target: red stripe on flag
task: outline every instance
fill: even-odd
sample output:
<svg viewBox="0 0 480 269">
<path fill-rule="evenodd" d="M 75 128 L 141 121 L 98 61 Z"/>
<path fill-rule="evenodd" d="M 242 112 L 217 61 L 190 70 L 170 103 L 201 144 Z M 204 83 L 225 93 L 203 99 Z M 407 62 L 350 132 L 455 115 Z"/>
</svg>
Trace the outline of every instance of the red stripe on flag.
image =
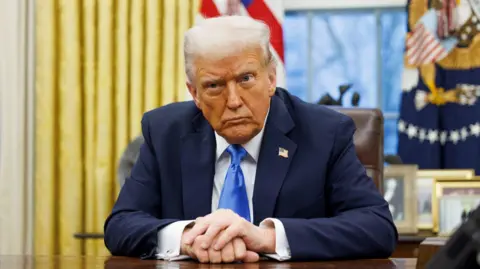
<svg viewBox="0 0 480 269">
<path fill-rule="evenodd" d="M 409 48 L 415 45 L 424 38 L 425 30 L 425 29 L 422 25 L 416 27 L 414 32 L 413 35 L 408 38 L 407 43 L 407 47 L 409 47 Z"/>
<path fill-rule="evenodd" d="M 440 47 L 437 52 L 438 53 L 434 54 L 432 59 L 431 62 L 435 62 L 440 59 L 441 59 L 442 55 L 443 55 L 447 52 L 444 49 Z"/>
<path fill-rule="evenodd" d="M 213 0 L 202 0 L 200 10 L 201 15 L 205 17 L 206 18 L 208 18 L 220 16 L 220 12 L 218 10 L 216 5 Z"/>
<path fill-rule="evenodd" d="M 429 61 L 429 57 L 442 45 L 435 40 L 432 41 L 425 45 L 424 49 L 421 54 L 419 60 L 420 58 L 419 62 L 422 63 L 427 64 L 432 62 L 431 59 Z"/>
<path fill-rule="evenodd" d="M 275 50 L 279 56 L 282 62 L 284 62 L 284 56 L 283 35 L 283 31 L 281 25 L 275 16 L 270 9 L 263 0 L 253 0 L 253 2 L 248 6 L 247 10 L 252 18 L 264 21 L 270 28 L 271 34 L 271 38 L 270 42 Z"/>
</svg>

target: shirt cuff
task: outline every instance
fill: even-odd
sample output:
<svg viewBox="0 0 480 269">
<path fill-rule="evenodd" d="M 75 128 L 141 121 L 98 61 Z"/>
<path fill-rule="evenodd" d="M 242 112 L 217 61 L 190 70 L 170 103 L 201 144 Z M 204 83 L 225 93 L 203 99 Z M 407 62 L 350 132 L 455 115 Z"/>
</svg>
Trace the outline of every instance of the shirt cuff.
<svg viewBox="0 0 480 269">
<path fill-rule="evenodd" d="M 279 261 L 283 261 L 291 259 L 291 254 L 289 245 L 284 226 L 280 220 L 272 218 L 268 218 L 261 222 L 259 226 L 262 228 L 267 227 L 271 227 L 272 222 L 275 230 L 276 243 L 275 241 L 275 254 L 264 254 L 268 257 Z"/>
<path fill-rule="evenodd" d="M 179 260 L 189 259 L 190 257 L 186 255 L 180 255 L 181 244 L 181 240 L 183 232 L 186 226 L 194 222 L 190 220 L 185 221 L 178 221 L 170 224 L 165 227 L 159 231 L 157 235 L 158 241 L 156 258 L 168 261 L 172 261 Z"/>
</svg>

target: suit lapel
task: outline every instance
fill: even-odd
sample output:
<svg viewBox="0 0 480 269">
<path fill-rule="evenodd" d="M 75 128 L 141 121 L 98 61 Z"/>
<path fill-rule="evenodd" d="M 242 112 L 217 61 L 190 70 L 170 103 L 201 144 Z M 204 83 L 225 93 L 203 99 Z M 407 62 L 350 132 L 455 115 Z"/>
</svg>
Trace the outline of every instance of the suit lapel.
<svg viewBox="0 0 480 269">
<path fill-rule="evenodd" d="M 181 154 L 182 187 L 183 193 L 183 206 L 185 219 L 194 219 L 200 216 L 204 216 L 211 213 L 211 203 L 213 186 L 213 182 L 215 170 L 215 151 L 216 145 L 213 130 L 205 119 L 201 113 L 192 121 L 196 132 L 188 134 L 182 139 Z"/>
<path fill-rule="evenodd" d="M 259 157 L 255 182 L 253 199 L 254 215 L 254 223 L 257 224 L 266 218 L 273 216 L 276 200 L 285 178 L 289 169 L 290 164 L 294 156 L 297 147 L 296 143 L 291 140 L 287 137 L 287 133 L 295 126 L 285 105 L 279 97 L 275 95 L 272 99 L 272 102 L 263 138 Z"/>
</svg>

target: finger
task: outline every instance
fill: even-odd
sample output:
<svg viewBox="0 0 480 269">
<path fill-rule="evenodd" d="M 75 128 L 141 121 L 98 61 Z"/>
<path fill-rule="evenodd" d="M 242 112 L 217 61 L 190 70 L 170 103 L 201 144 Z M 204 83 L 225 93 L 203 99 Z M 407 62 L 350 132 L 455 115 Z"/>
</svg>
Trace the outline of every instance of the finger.
<svg viewBox="0 0 480 269">
<path fill-rule="evenodd" d="M 235 254 L 233 245 L 231 242 L 227 244 L 221 251 L 222 262 L 226 263 L 230 263 L 234 261 L 235 259 Z"/>
<path fill-rule="evenodd" d="M 246 254 L 244 260 L 243 258 L 243 262 L 250 263 L 254 262 L 258 262 L 260 257 L 258 256 L 260 255 L 255 252 L 251 251 L 246 251 Z"/>
<path fill-rule="evenodd" d="M 242 261 L 245 259 L 246 255 L 246 246 L 242 239 L 240 238 L 234 238 L 234 239 L 232 242 L 234 250 L 235 260 L 238 261 Z"/>
<path fill-rule="evenodd" d="M 194 225 L 189 231 L 185 233 L 185 244 L 192 244 L 197 236 L 198 236 L 204 233 L 207 229 L 209 225 L 209 219 L 207 218 L 197 218 Z"/>
<path fill-rule="evenodd" d="M 228 223 L 221 223 L 223 222 L 218 223 L 216 222 L 215 224 L 211 224 L 207 229 L 207 230 L 204 235 L 203 234 L 202 241 L 203 241 L 201 247 L 204 249 L 209 249 L 212 244 L 212 243 L 217 236 L 220 232 L 228 227 Z M 217 248 L 218 251 L 223 248 Z"/>
<path fill-rule="evenodd" d="M 222 261 L 222 255 L 221 251 L 217 251 L 211 248 L 207 250 L 209 251 L 208 252 L 209 258 L 210 263 L 221 263 Z"/>
<path fill-rule="evenodd" d="M 210 247 L 204 247 L 208 244 L 204 243 L 206 242 L 206 236 L 204 235 L 200 235 L 196 237 L 195 242 L 198 243 L 198 246 L 205 250 L 206 250 Z"/>
<path fill-rule="evenodd" d="M 209 258 L 209 254 L 207 250 L 204 250 L 200 248 L 199 248 L 195 250 L 194 255 L 197 260 L 201 263 L 208 263 L 210 261 Z"/>
<path fill-rule="evenodd" d="M 195 239 L 192 245 L 189 249 L 193 254 L 193 257 L 191 256 L 189 256 L 200 261 L 198 262 L 204 263 L 208 263 L 209 261 L 209 256 L 208 251 L 205 250 L 200 247 L 200 243 Z"/>
<path fill-rule="evenodd" d="M 239 221 L 234 224 L 233 224 L 226 229 L 222 233 L 218 238 L 214 246 L 214 250 L 219 250 L 223 248 L 227 243 L 231 241 L 235 238 L 238 237 L 242 237 L 243 221 Z"/>
</svg>

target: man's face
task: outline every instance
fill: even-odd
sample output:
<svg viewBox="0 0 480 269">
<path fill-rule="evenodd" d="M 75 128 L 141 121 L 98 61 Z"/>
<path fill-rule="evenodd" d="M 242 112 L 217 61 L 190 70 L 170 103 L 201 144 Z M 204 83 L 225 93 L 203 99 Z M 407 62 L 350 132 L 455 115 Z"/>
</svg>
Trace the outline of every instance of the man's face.
<svg viewBox="0 0 480 269">
<path fill-rule="evenodd" d="M 276 76 L 274 67 L 268 66 L 265 62 L 261 48 L 247 49 L 228 57 L 221 59 L 210 59 L 206 57 L 200 57 L 194 60 L 195 72 L 195 81 L 191 84 L 186 84 L 196 104 L 215 131 L 231 144 L 243 144 L 247 142 L 261 131 L 270 105 L 270 99 L 275 91 Z"/>
</svg>

